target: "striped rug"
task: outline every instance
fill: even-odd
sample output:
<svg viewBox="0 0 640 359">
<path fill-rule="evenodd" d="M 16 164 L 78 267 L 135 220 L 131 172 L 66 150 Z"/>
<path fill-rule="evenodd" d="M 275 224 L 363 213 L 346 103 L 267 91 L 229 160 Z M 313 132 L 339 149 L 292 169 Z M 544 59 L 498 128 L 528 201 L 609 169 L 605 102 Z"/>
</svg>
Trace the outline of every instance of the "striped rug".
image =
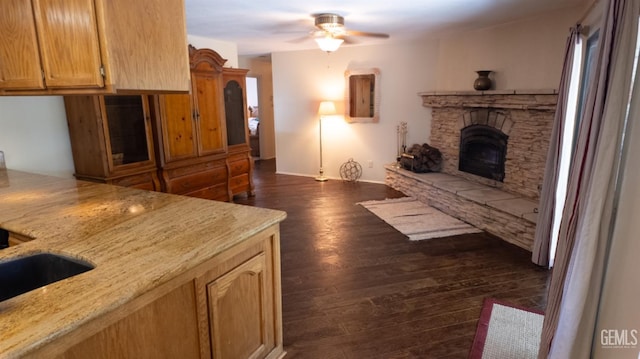
<svg viewBox="0 0 640 359">
<path fill-rule="evenodd" d="M 419 201 L 412 197 L 403 197 L 401 198 L 389 199 L 378 201 L 368 201 L 358 203 L 408 237 L 411 241 L 452 236 L 471 233 L 478 233 L 482 231 L 466 223 L 444 213 Z"/>
</svg>

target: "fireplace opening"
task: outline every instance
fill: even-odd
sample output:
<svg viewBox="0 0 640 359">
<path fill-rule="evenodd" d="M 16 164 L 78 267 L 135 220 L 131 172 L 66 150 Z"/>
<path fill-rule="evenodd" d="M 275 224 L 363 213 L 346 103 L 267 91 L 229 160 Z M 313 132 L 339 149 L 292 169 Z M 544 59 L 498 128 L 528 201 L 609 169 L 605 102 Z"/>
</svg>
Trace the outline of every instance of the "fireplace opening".
<svg viewBox="0 0 640 359">
<path fill-rule="evenodd" d="M 459 170 L 494 180 L 504 182 L 506 153 L 508 136 L 501 131 L 493 127 L 484 125 L 471 125 L 461 129 L 460 141 L 459 164 Z"/>
</svg>

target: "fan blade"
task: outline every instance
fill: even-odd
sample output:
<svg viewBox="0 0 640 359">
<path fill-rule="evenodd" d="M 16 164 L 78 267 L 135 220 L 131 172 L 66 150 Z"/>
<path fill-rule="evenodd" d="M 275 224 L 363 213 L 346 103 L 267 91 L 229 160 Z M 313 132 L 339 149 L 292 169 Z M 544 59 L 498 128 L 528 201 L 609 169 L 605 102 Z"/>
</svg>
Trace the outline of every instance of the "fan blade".
<svg viewBox="0 0 640 359">
<path fill-rule="evenodd" d="M 353 38 L 345 36 L 338 37 L 344 40 L 344 44 L 356 44 L 360 42 L 358 41 Z"/>
<path fill-rule="evenodd" d="M 298 18 L 299 19 L 294 19 L 275 22 L 269 25 L 262 26 L 259 30 L 261 32 L 267 32 L 275 34 L 280 34 L 301 33 L 308 32 L 309 27 L 313 27 L 313 23 L 308 19 Z"/>
<path fill-rule="evenodd" d="M 308 33 L 307 35 L 300 37 L 289 40 L 286 41 L 289 43 L 301 43 L 312 38 Z"/>
<path fill-rule="evenodd" d="M 383 33 L 380 33 L 366 32 L 349 30 L 345 32 L 347 36 L 361 36 L 370 37 L 383 38 L 387 38 L 391 37 L 387 34 Z"/>
</svg>

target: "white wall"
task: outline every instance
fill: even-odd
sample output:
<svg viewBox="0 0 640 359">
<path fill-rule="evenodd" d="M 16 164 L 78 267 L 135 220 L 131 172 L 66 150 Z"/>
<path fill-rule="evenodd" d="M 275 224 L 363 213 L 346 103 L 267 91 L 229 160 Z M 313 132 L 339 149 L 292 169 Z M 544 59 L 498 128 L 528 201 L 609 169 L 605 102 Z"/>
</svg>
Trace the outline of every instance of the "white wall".
<svg viewBox="0 0 640 359">
<path fill-rule="evenodd" d="M 277 172 L 313 176 L 318 175 L 319 165 L 318 118 L 317 113 L 319 102 L 326 99 L 340 102 L 340 107 L 344 108 L 345 81 L 344 74 L 347 69 L 379 68 L 381 73 L 378 85 L 381 89 L 380 123 L 363 123 L 347 124 L 342 118 L 323 121 L 323 166 L 327 177 L 340 178 L 339 167 L 351 157 L 362 165 L 363 171 L 361 180 L 383 182 L 385 173 L 382 165 L 396 161 L 396 127 L 400 121 L 408 122 L 408 143 L 424 143 L 429 137 L 430 113 L 422 105 L 417 93 L 424 90 L 435 89 L 435 67 L 437 63 L 437 41 L 397 45 L 344 47 L 333 53 L 328 54 L 318 50 L 276 53 L 272 55 L 274 81 L 274 106 L 276 141 Z M 374 167 L 367 167 L 370 159 Z"/>
<path fill-rule="evenodd" d="M 0 150 L 5 152 L 7 168 L 64 177 L 72 177 L 74 170 L 65 111 L 62 97 L 56 96 L 21 97 L 0 97 Z"/>
<path fill-rule="evenodd" d="M 408 144 L 428 142 L 430 137 L 430 111 L 422 106 L 417 93 L 424 91 L 470 90 L 477 75 L 474 70 L 490 69 L 496 71 L 495 77 L 496 89 L 557 89 L 562 67 L 565 43 L 569 28 L 581 14 L 576 8 L 490 28 L 447 35 L 439 40 L 433 39 L 399 45 L 344 47 L 328 55 L 318 50 L 276 53 L 272 54 L 274 79 L 274 108 L 276 139 L 277 172 L 313 176 L 318 173 L 319 157 L 317 105 L 323 99 L 342 100 L 344 96 L 344 70 L 375 67 L 381 69 L 381 118 L 379 124 L 347 124 L 339 121 L 326 128 L 323 139 L 323 158 L 325 175 L 340 179 L 339 166 L 352 157 L 363 166 L 363 180 L 383 183 L 385 174 L 383 164 L 394 162 L 396 154 L 396 127 L 400 121 L 407 121 L 409 129 Z M 367 167 L 370 159 L 374 168 Z"/>
<path fill-rule="evenodd" d="M 237 44 L 230 42 L 213 39 L 199 36 L 191 35 L 187 35 L 188 43 L 192 45 L 198 49 L 202 48 L 206 48 L 211 49 L 215 51 L 221 56 L 228 60 L 223 66 L 228 67 L 238 68 L 238 57 Z"/>
<path fill-rule="evenodd" d="M 453 90 L 473 90 L 473 82 L 477 75 L 476 70 L 490 70 L 495 71 L 490 76 L 494 81 L 495 89 L 557 89 L 559 84 L 566 40 L 569 33 L 569 29 L 582 14 L 582 9 L 573 8 L 546 14 L 523 20 L 483 29 L 450 35 L 442 38 L 438 56 L 437 79 L 437 89 L 442 91 Z"/>
</svg>

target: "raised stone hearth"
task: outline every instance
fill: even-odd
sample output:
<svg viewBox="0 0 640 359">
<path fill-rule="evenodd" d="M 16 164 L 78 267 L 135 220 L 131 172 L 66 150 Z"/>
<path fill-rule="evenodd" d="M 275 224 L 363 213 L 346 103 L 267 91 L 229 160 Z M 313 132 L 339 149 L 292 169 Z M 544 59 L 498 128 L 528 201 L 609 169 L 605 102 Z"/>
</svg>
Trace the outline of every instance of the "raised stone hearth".
<svg viewBox="0 0 640 359">
<path fill-rule="evenodd" d="M 390 166 L 386 167 L 387 173 L 386 184 L 408 195 L 414 196 L 440 210 L 523 248 L 531 250 L 535 230 L 539 192 L 543 179 L 548 147 L 557 100 L 557 94 L 555 90 L 513 91 L 496 91 L 428 92 L 420 93 L 424 106 L 432 109 L 431 136 L 427 142 L 442 153 L 443 163 L 441 173 L 417 174 Z M 484 161 L 493 166 L 493 157 L 504 156 L 504 161 L 495 167 L 505 171 L 493 179 L 462 171 L 459 161 L 460 154 L 461 132 L 470 126 L 490 128 L 506 137 L 506 149 L 484 157 Z M 483 156 L 471 156 L 471 161 L 483 160 Z M 469 167 L 467 162 L 462 168 Z"/>
<path fill-rule="evenodd" d="M 442 173 L 416 173 L 399 168 L 394 165 L 386 165 L 386 184 L 443 212 L 466 222 L 478 228 L 486 231 L 504 240 L 527 250 L 531 251 L 534 237 L 537 217 L 537 202 L 512 193 L 507 192 L 451 175 Z"/>
</svg>

